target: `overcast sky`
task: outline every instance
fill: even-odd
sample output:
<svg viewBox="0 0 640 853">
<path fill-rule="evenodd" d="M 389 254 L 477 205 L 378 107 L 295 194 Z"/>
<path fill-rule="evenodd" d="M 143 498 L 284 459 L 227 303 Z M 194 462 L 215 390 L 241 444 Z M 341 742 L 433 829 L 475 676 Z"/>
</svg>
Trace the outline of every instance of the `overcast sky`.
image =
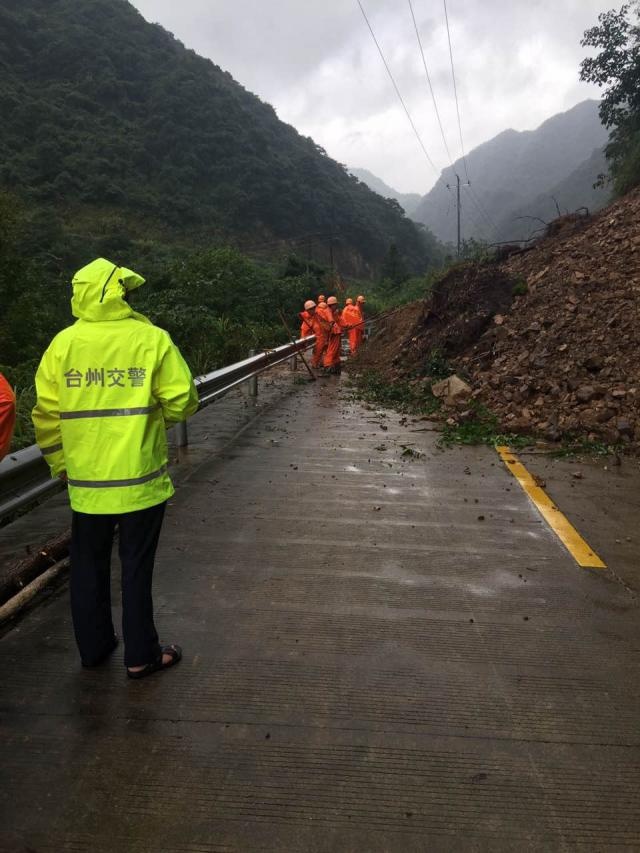
<svg viewBox="0 0 640 853">
<path fill-rule="evenodd" d="M 399 102 L 355 0 L 142 0 L 131 0 L 148 20 L 160 23 L 187 45 L 231 73 L 243 86 L 273 105 L 280 117 L 324 147 L 332 157 L 349 166 L 367 168 L 398 190 L 425 193 L 437 177 L 421 150 Z M 598 97 L 598 90 L 578 82 L 578 67 L 585 50 L 579 44 L 583 31 L 597 22 L 598 13 L 622 5 L 619 0 L 447 0 L 465 147 L 469 150 L 507 128 L 532 129 L 557 112 L 563 111 L 588 97 Z M 428 89 L 407 0 L 362 0 L 363 6 L 431 158 L 440 170 L 448 163 Z M 448 143 L 455 160 L 460 151 L 442 0 L 412 0 Z"/>
</svg>

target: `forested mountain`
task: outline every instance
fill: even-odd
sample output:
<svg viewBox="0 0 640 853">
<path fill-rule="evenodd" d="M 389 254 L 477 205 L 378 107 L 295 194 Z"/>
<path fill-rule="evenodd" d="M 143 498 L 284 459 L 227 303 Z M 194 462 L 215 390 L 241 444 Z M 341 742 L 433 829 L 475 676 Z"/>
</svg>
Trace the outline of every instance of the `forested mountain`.
<svg viewBox="0 0 640 853">
<path fill-rule="evenodd" d="M 593 159 L 594 149 L 602 149 L 607 139 L 607 133 L 600 120 L 597 101 L 587 100 L 566 112 L 552 117 L 534 131 L 519 132 L 507 130 L 467 154 L 467 167 L 472 186 L 462 188 L 463 236 L 493 241 L 513 239 L 522 228 L 516 224 L 516 216 L 534 215 L 544 197 L 553 205 L 551 196 L 563 190 L 558 202 L 561 208 L 573 208 L 595 202 L 592 187 L 602 169 L 597 156 Z M 414 219 L 424 223 L 440 240 L 454 243 L 456 236 L 456 222 L 454 196 L 446 185 L 455 185 L 455 171 L 465 183 L 467 178 L 463 161 L 457 161 L 454 169 L 445 169 L 433 189 L 424 197 L 413 215 Z M 596 197 L 600 206 L 606 203 L 608 195 L 604 192 Z"/>
<path fill-rule="evenodd" d="M 357 168 L 349 168 L 349 172 L 355 176 L 372 190 L 385 198 L 391 198 L 396 200 L 404 210 L 406 215 L 410 217 L 420 202 L 422 197 L 417 193 L 401 193 L 391 187 L 382 180 L 367 169 Z"/>
<path fill-rule="evenodd" d="M 49 229 L 65 232 L 53 254 L 75 248 L 68 263 L 83 263 L 108 238 L 113 251 L 127 247 L 127 241 L 155 239 L 206 243 L 231 238 L 244 240 L 243 245 L 270 240 L 287 241 L 313 232 L 316 248 L 332 242 L 337 260 L 347 272 L 366 273 L 379 266 L 393 241 L 412 270 L 423 270 L 436 250 L 434 242 L 403 215 L 397 205 L 374 194 L 313 142 L 279 120 L 273 108 L 250 93 L 219 67 L 189 50 L 158 25 L 149 24 L 126 0 L 22 0 L 0 3 L 0 185 L 39 210 Z"/>
</svg>

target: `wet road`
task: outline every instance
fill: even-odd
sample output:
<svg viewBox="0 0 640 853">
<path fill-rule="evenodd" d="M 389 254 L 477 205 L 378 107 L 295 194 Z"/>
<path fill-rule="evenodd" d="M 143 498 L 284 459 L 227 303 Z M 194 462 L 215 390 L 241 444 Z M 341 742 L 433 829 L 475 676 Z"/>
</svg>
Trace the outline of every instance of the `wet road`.
<svg viewBox="0 0 640 853">
<path fill-rule="evenodd" d="M 194 460 L 169 511 L 156 571 L 157 622 L 165 641 L 182 642 L 186 658 L 177 670 L 136 683 L 125 681 L 120 652 L 101 670 L 82 671 L 76 660 L 65 589 L 0 639 L 1 850 L 84 851 L 95 853 L 248 853 L 274 851 L 586 851 L 640 850 L 640 620 L 636 601 L 610 573 L 580 570 L 491 449 L 439 451 L 424 422 L 408 423 L 353 403 L 340 383 L 329 380 L 299 389 L 246 428 L 220 458 L 207 458 L 205 420 L 198 426 Z"/>
</svg>

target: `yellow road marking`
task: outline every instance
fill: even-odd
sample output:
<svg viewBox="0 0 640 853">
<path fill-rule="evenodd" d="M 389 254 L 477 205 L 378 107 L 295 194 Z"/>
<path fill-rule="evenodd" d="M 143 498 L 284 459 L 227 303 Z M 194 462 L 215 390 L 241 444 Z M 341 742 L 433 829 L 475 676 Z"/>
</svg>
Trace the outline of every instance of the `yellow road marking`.
<svg viewBox="0 0 640 853">
<path fill-rule="evenodd" d="M 584 568 L 606 569 L 606 565 L 590 547 L 564 515 L 560 511 L 546 493 L 536 482 L 534 478 L 507 446 L 497 446 L 496 450 L 508 469 L 518 481 L 522 488 L 569 552 L 579 565 Z"/>
</svg>

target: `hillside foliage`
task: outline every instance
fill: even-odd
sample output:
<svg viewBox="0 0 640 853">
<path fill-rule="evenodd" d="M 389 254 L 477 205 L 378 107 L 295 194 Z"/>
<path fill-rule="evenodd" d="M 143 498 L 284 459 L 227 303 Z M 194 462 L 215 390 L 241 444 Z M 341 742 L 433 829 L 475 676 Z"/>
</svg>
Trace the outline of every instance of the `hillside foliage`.
<svg viewBox="0 0 640 853">
<path fill-rule="evenodd" d="M 391 241 L 397 245 L 413 271 L 421 270 L 437 251 L 435 241 L 409 221 L 395 202 L 378 197 L 312 141 L 279 120 L 273 108 L 248 92 L 220 68 L 186 48 L 160 26 L 147 23 L 126 0 L 23 0 L 0 6 L 0 186 L 47 211 L 70 237 L 80 236 L 84 254 L 73 258 L 76 265 L 85 261 L 87 244 L 96 243 L 96 233 L 122 244 L 124 232 L 134 238 L 177 236 L 206 245 L 238 237 L 291 239 L 305 233 L 333 237 L 337 258 L 352 272 L 368 273 L 382 261 Z"/>
<path fill-rule="evenodd" d="M 621 195 L 640 183 L 640 2 L 623 5 L 619 11 L 612 10 L 599 15 L 598 24 L 585 32 L 581 45 L 597 49 L 598 53 L 592 57 L 588 57 L 581 63 L 581 79 L 605 88 L 600 107 L 600 115 L 603 123 L 611 132 L 606 152 L 616 192 Z"/>
</svg>

